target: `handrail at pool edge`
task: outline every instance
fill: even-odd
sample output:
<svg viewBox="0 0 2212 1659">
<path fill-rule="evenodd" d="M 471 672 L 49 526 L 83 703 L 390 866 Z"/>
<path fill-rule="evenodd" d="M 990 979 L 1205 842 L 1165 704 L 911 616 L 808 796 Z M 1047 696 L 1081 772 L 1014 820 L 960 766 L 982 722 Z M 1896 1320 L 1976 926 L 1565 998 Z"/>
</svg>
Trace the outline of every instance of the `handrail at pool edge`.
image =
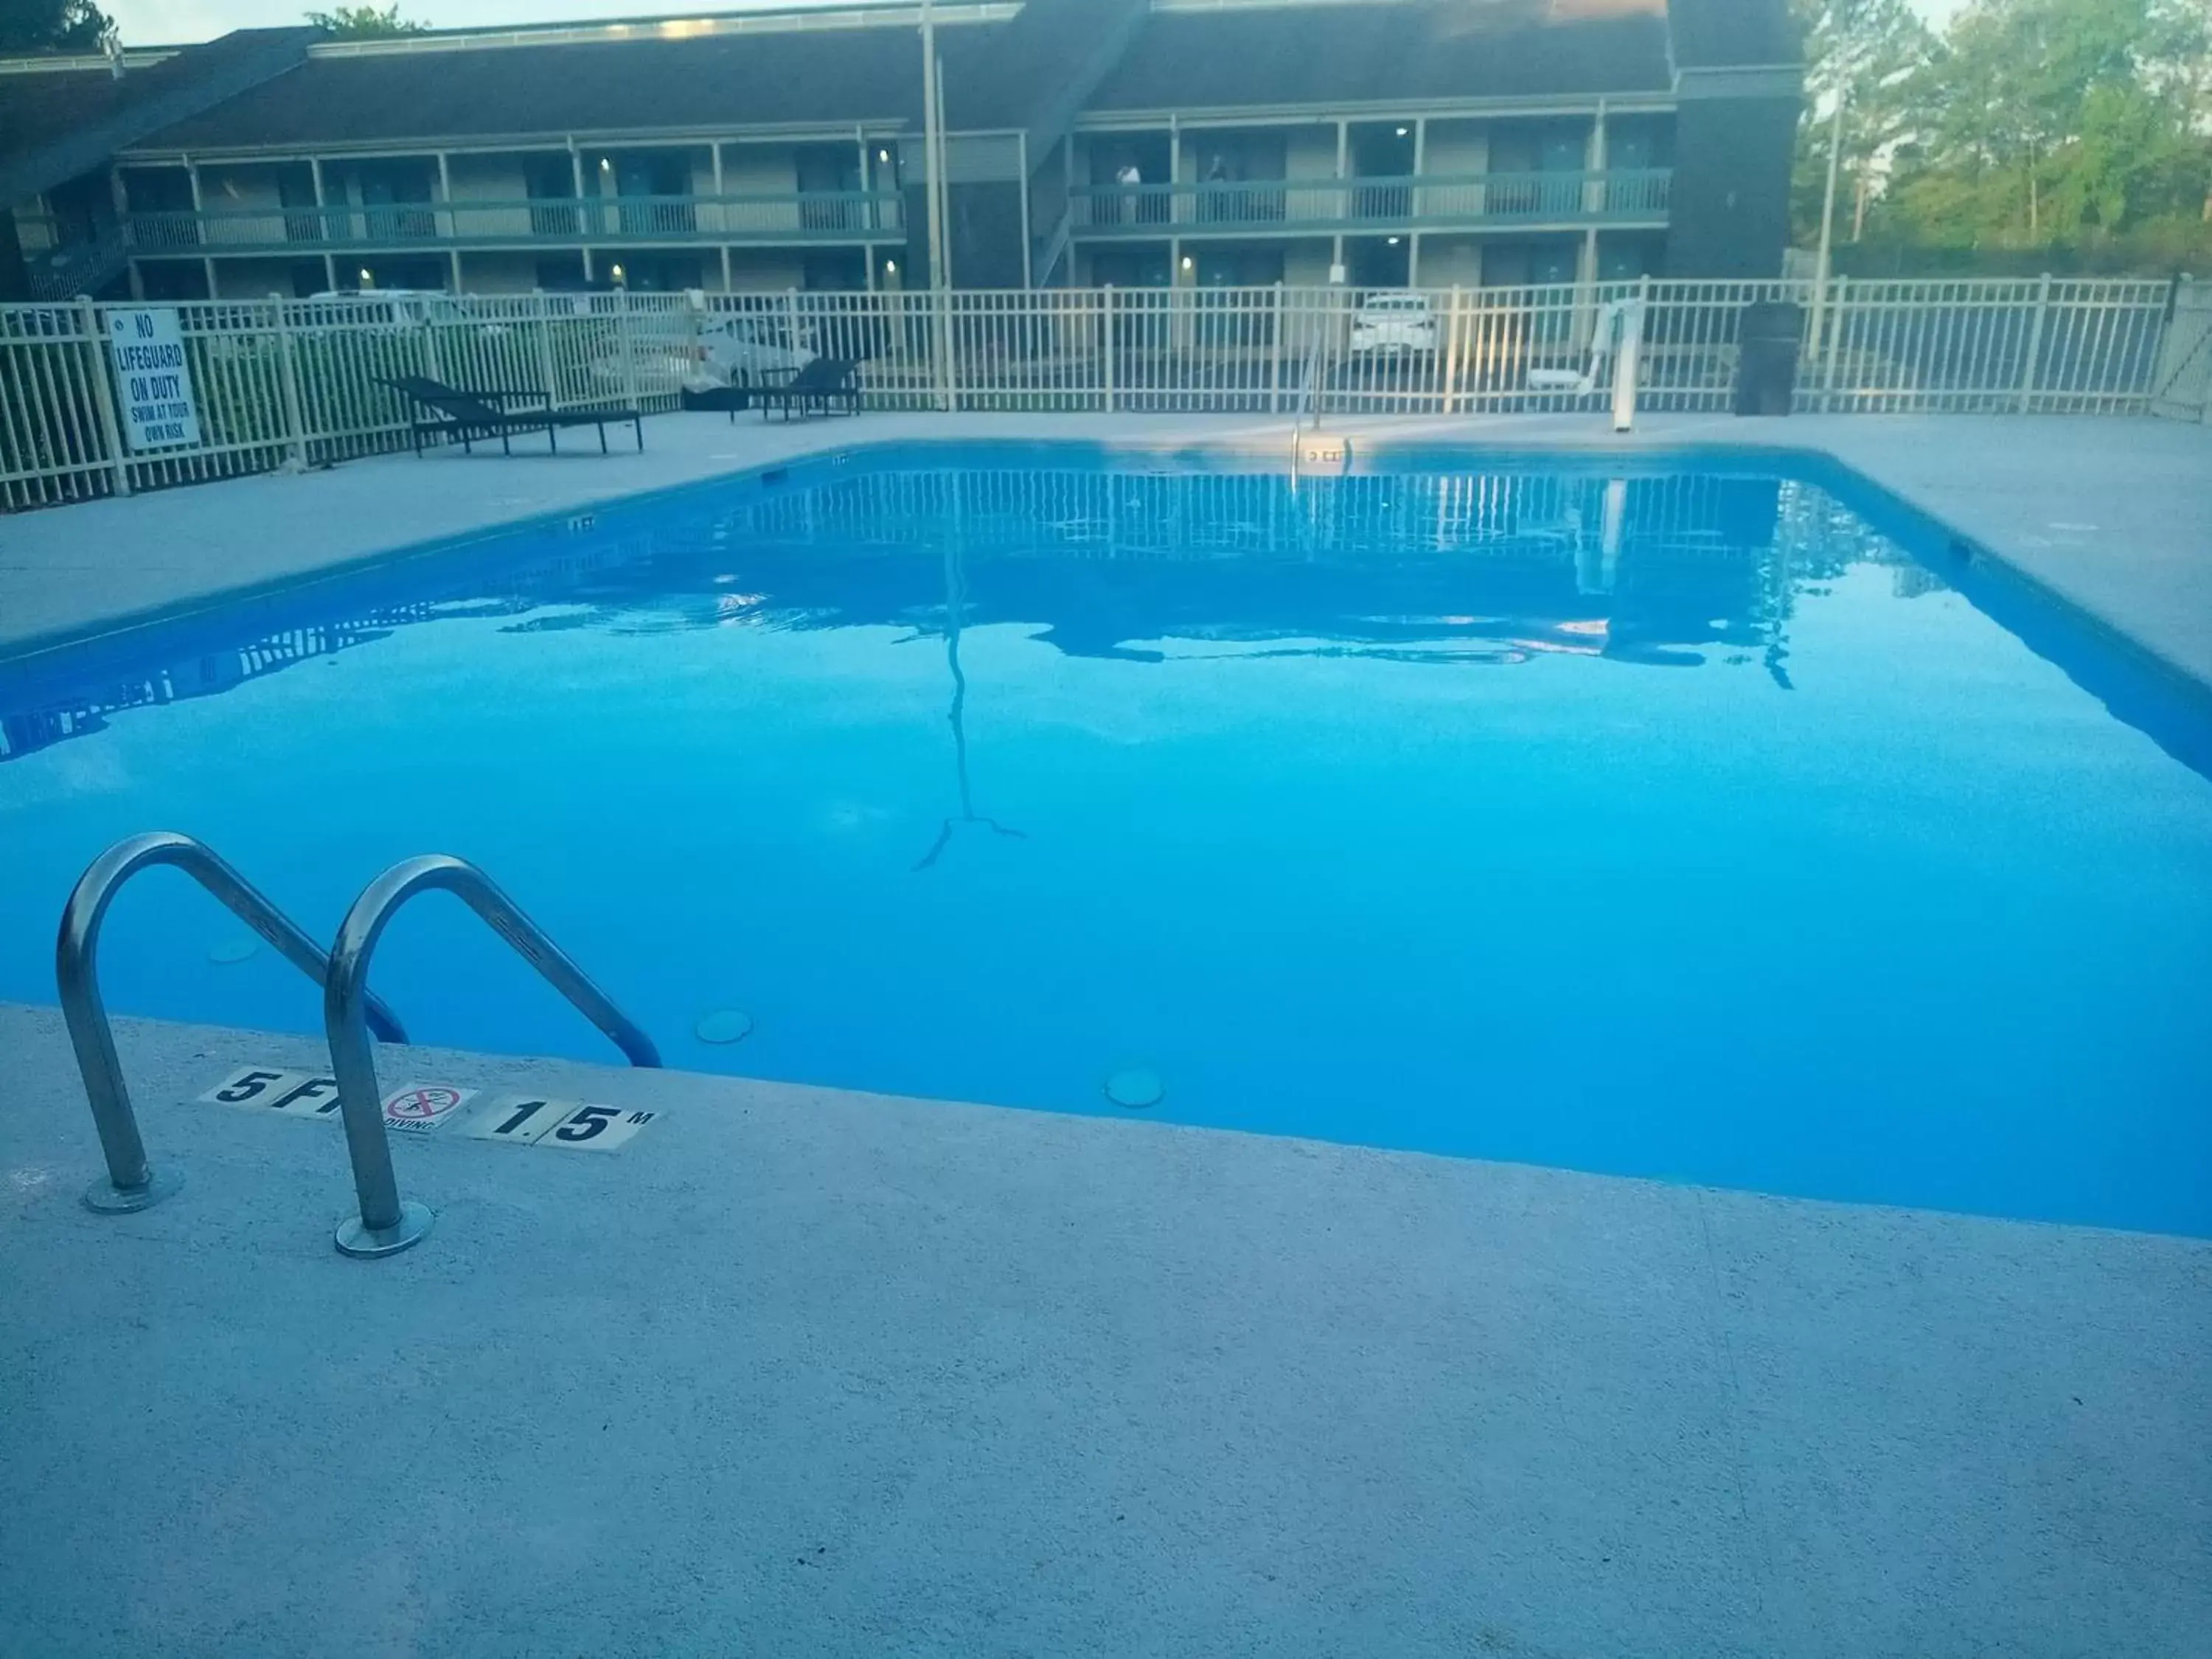
<svg viewBox="0 0 2212 1659">
<path fill-rule="evenodd" d="M 483 872 L 463 860 L 443 854 L 402 860 L 368 884 L 343 918 L 330 954 L 331 972 L 325 983 L 325 1025 L 359 1210 L 337 1230 L 336 1247 L 346 1255 L 376 1258 L 406 1249 L 428 1232 L 433 1216 L 425 1206 L 399 1198 L 367 1021 L 367 974 L 376 945 L 393 915 L 419 892 L 442 888 L 462 900 L 560 994 L 603 1031 L 635 1067 L 658 1067 L 662 1063 L 652 1041 Z"/>
<path fill-rule="evenodd" d="M 80 877 L 64 906 L 56 942 L 56 980 L 61 1007 L 109 1172 L 106 1181 L 96 1180 L 83 1195 L 87 1206 L 100 1212 L 127 1212 L 146 1208 L 177 1189 L 182 1179 L 173 1169 L 157 1175 L 147 1158 L 98 984 L 97 951 L 103 919 L 118 890 L 139 871 L 160 864 L 180 869 L 318 984 L 327 986 L 330 963 L 325 953 L 270 900 L 204 843 L 177 832 L 153 831 L 126 837 L 100 854 Z M 386 1005 L 363 989 L 364 1017 L 385 1041 L 404 1042 L 405 1030 Z"/>
</svg>

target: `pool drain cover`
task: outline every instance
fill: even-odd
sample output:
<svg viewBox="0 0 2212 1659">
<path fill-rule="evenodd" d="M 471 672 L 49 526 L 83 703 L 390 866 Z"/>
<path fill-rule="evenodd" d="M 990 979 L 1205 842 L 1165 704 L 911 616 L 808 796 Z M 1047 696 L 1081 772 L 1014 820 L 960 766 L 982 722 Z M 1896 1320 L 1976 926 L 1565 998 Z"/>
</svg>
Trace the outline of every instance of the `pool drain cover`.
<svg viewBox="0 0 2212 1659">
<path fill-rule="evenodd" d="M 695 1025 L 695 1035 L 703 1042 L 717 1045 L 733 1043 L 742 1040 L 752 1030 L 754 1024 L 751 1015 L 741 1010 L 724 1009 L 710 1012 L 702 1016 Z"/>
<path fill-rule="evenodd" d="M 1164 1085 L 1158 1074 L 1149 1067 L 1132 1066 L 1115 1070 L 1106 1078 L 1103 1087 L 1106 1097 L 1116 1105 L 1134 1109 L 1148 1108 L 1158 1103 L 1164 1095 Z"/>
</svg>

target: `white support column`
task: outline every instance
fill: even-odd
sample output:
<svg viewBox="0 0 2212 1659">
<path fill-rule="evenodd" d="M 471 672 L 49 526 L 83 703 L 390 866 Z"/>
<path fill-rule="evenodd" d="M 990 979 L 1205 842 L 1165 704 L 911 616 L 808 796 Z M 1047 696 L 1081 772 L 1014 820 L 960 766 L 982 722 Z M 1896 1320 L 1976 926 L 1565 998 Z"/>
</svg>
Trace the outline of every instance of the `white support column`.
<svg viewBox="0 0 2212 1659">
<path fill-rule="evenodd" d="M 446 230 L 448 240 L 449 269 L 453 291 L 457 296 L 464 290 L 460 255 L 457 244 L 459 240 L 458 219 L 453 207 L 453 198 L 447 152 L 441 150 L 436 153 L 440 198 L 445 210 Z"/>
<path fill-rule="evenodd" d="M 134 243 L 130 233 L 130 213 L 127 191 L 119 167 L 111 164 L 108 173 L 111 204 L 116 219 L 117 233 L 126 252 L 126 272 L 131 297 L 135 300 L 143 300 L 143 276 L 138 264 Z"/>
<path fill-rule="evenodd" d="M 1601 176 L 1607 170 L 1607 105 L 1600 99 L 1594 117 L 1590 137 L 1586 146 L 1586 171 Z M 1584 210 L 1592 214 L 1602 213 L 1607 207 L 1605 182 L 1601 177 L 1586 182 L 1583 203 Z"/>
<path fill-rule="evenodd" d="M 726 236 L 729 229 L 727 210 L 722 200 L 726 193 L 725 174 L 721 140 L 716 139 L 709 143 L 712 194 L 715 198 L 711 226 L 704 218 L 695 216 L 695 222 L 701 230 L 712 229 Z M 728 285 L 727 246 L 726 242 L 721 248 L 725 291 Z"/>
<path fill-rule="evenodd" d="M 872 182 L 872 168 L 864 124 L 856 123 L 854 131 L 857 160 L 856 186 L 862 194 L 852 222 L 854 227 L 864 233 L 875 229 Z M 864 263 L 870 273 L 868 285 L 872 288 L 873 245 L 864 240 L 862 246 Z"/>
<path fill-rule="evenodd" d="M 1413 171 L 1416 181 L 1408 191 L 1408 210 L 1417 222 L 1424 206 L 1424 192 L 1419 181 L 1425 171 L 1426 134 L 1427 116 L 1416 117 L 1413 125 L 1414 149 Z M 1421 230 L 1411 228 L 1408 234 L 1408 287 L 1419 287 L 1420 283 L 1420 264 L 1423 243 Z"/>
<path fill-rule="evenodd" d="M 329 213 L 325 179 L 320 157 L 310 156 L 309 162 L 313 196 L 318 212 L 319 237 L 324 242 L 325 250 L 322 256 L 325 276 L 325 291 L 335 292 L 337 289 L 334 254 L 328 251 L 328 244 L 335 239 L 332 222 Z"/>
<path fill-rule="evenodd" d="M 580 151 L 573 135 L 568 135 L 566 141 L 572 167 L 572 185 L 576 198 L 575 210 L 579 230 L 583 240 L 581 253 L 584 276 L 587 283 L 594 279 L 593 253 L 590 244 L 592 220 L 588 216 L 593 211 L 585 200 L 584 173 Z"/>
<path fill-rule="evenodd" d="M 1345 239 L 1340 225 L 1348 210 L 1348 191 L 1343 183 L 1348 177 L 1349 155 L 1348 120 L 1340 118 L 1336 124 L 1338 137 L 1336 155 L 1335 176 L 1338 182 L 1336 218 L 1340 227 L 1332 239 L 1332 277 L 1346 265 Z"/>
<path fill-rule="evenodd" d="M 1018 162 L 1020 178 L 1018 198 L 1024 283 L 1024 290 L 1034 287 L 1031 220 L 1030 204 L 1030 172 L 1026 130 L 1017 135 Z"/>
<path fill-rule="evenodd" d="M 193 211 L 196 216 L 196 234 L 204 236 L 204 227 L 198 222 L 198 216 L 204 213 L 201 181 L 198 164 L 188 156 L 183 161 L 187 172 Z M 215 259 L 203 252 L 204 277 L 210 298 L 216 297 Z"/>
<path fill-rule="evenodd" d="M 1576 326 L 1577 341 L 1586 343 L 1589 331 L 1595 327 L 1595 288 L 1598 276 L 1598 232 L 1594 222 L 1586 226 L 1577 259 Z M 1606 140 L 1604 101 L 1599 100 L 1585 148 L 1585 173 L 1601 173 L 1604 167 Z M 1585 216 L 1595 216 L 1602 204 L 1603 184 L 1586 179 L 1582 191 L 1581 206 Z"/>
</svg>

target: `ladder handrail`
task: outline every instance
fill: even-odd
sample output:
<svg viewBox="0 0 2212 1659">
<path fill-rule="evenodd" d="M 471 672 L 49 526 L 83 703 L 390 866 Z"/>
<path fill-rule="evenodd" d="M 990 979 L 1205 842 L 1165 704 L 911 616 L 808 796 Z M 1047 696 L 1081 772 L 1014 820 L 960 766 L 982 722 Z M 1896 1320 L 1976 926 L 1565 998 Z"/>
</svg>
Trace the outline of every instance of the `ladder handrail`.
<svg viewBox="0 0 2212 1659">
<path fill-rule="evenodd" d="M 162 864 L 180 869 L 318 984 L 328 986 L 330 963 L 324 952 L 271 902 L 204 844 L 181 834 L 157 830 L 127 837 L 99 855 L 80 877 L 64 906 L 56 940 L 56 977 L 61 1007 L 109 1171 L 106 1181 L 95 1181 L 84 1195 L 87 1206 L 106 1212 L 143 1209 L 175 1190 L 181 1179 L 173 1170 L 159 1176 L 149 1164 L 98 984 L 97 951 L 103 919 L 118 890 L 142 869 Z M 384 1041 L 406 1042 L 404 1028 L 385 1003 L 363 991 L 364 1014 Z"/>
<path fill-rule="evenodd" d="M 370 882 L 346 914 L 332 946 L 325 998 L 325 1024 L 359 1208 L 337 1231 L 337 1247 L 348 1255 L 381 1256 L 406 1249 L 426 1234 L 433 1218 L 426 1206 L 400 1200 L 393 1171 L 380 1095 L 366 1021 L 368 969 L 378 941 L 394 914 L 416 894 L 441 888 L 460 898 L 565 998 L 611 1039 L 634 1066 L 659 1067 L 661 1062 L 652 1040 L 619 1010 L 563 951 L 476 866 L 451 855 L 428 854 L 402 860 Z"/>
</svg>

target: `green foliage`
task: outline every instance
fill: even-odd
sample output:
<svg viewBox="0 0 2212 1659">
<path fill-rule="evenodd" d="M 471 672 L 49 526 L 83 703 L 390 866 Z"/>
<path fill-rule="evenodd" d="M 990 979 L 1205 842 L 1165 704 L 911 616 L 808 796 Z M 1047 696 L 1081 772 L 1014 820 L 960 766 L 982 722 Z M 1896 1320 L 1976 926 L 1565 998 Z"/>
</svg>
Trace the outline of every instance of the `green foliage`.
<svg viewBox="0 0 2212 1659">
<path fill-rule="evenodd" d="M 114 33 L 114 25 L 91 0 L 0 0 L 0 52 L 17 53 L 43 51 L 88 53 L 102 51 Z"/>
<path fill-rule="evenodd" d="M 1793 204 L 1800 242 L 1816 240 L 1828 146 L 1826 116 L 1838 91 L 1846 100 L 1837 240 L 1876 242 L 1908 264 L 1905 250 L 2046 252 L 2053 268 L 2166 270 L 2212 265 L 2212 0 L 1972 0 L 1938 39 L 1893 0 L 1804 0 L 1811 107 L 1801 134 Z"/>
<path fill-rule="evenodd" d="M 308 22 L 339 39 L 380 39 L 428 33 L 427 23 L 400 18 L 397 0 L 391 6 L 380 9 L 371 4 L 338 5 L 328 11 L 309 11 L 305 15 Z"/>
</svg>

